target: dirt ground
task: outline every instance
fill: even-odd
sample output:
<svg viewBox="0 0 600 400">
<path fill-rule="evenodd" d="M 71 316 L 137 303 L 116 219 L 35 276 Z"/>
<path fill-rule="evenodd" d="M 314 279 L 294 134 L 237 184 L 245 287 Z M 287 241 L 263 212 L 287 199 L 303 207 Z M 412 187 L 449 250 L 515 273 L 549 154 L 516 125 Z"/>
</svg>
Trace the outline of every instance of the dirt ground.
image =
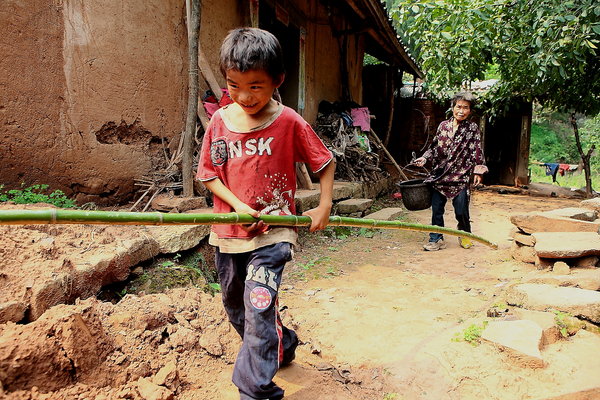
<svg viewBox="0 0 600 400">
<path fill-rule="evenodd" d="M 447 236 L 448 249 L 432 253 L 421 251 L 427 233 L 406 231 L 361 231 L 347 237 L 342 229 L 332 236 L 304 235 L 303 246 L 286 269 L 279 302 L 285 324 L 296 329 L 301 341 L 295 362 L 278 372 L 275 381 L 286 390 L 286 400 L 391 399 L 592 399 L 599 382 L 600 360 L 597 356 L 600 336 L 582 331 L 543 350 L 545 368 L 523 368 L 502 351 L 486 343 L 475 346 L 460 339 L 467 327 L 490 319 L 485 314 L 490 307 L 503 303 L 504 288 L 539 272 L 532 264 L 517 262 L 509 254 L 511 224 L 509 214 L 576 206 L 580 200 L 475 192 L 472 203 L 473 232 L 499 244 L 497 251 L 478 243 L 468 251 L 459 247 L 456 238 Z M 117 305 L 91 298 L 53 307 L 32 324 L 0 324 L 0 366 L 0 397 L 8 399 L 214 399 L 233 400 L 239 398 L 230 378 L 240 341 L 225 319 L 219 295 L 211 296 L 191 287 L 154 295 L 127 295 Z M 95 231 L 94 246 L 90 245 L 90 227 L 68 227 L 80 231 L 62 235 L 60 225 L 51 227 L 54 237 L 61 237 L 58 251 L 40 239 L 40 229 L 12 227 L 0 231 L 2 259 L 0 290 L 10 290 L 6 282 L 35 280 L 44 257 L 60 257 L 61 246 L 80 248 L 80 256 L 114 251 L 112 247 L 129 238 L 131 227 L 113 227 Z M 406 212 L 405 220 L 428 223 L 430 211 Z M 447 209 L 446 224 L 455 226 L 451 211 Z"/>
</svg>

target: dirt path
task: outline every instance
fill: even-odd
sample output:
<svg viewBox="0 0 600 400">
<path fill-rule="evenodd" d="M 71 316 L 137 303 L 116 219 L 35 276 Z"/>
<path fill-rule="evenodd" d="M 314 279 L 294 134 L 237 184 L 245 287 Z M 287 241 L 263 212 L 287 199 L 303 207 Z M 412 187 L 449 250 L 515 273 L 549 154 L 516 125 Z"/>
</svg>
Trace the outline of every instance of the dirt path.
<svg viewBox="0 0 600 400">
<path fill-rule="evenodd" d="M 538 370 L 519 367 L 490 345 L 475 346 L 452 340 L 471 324 L 481 324 L 486 318 L 487 309 L 502 301 L 502 292 L 507 285 L 537 272 L 532 265 L 517 262 L 509 256 L 510 213 L 544 210 L 577 205 L 576 201 L 495 195 L 487 193 L 476 193 L 472 207 L 475 232 L 499 244 L 499 250 L 494 250 L 479 244 L 468 250 L 460 248 L 455 238 L 447 236 L 448 249 L 432 253 L 420 250 L 427 234 L 404 231 L 385 231 L 372 238 L 360 237 L 338 243 L 333 242 L 312 251 L 304 251 L 289 270 L 292 279 L 301 271 L 309 278 L 311 271 L 305 267 L 317 261 L 312 276 L 334 271 L 337 277 L 293 282 L 293 288 L 281 295 L 302 338 L 320 342 L 323 359 L 347 364 L 355 368 L 383 368 L 387 379 L 379 398 L 414 399 L 543 399 L 593 386 L 600 370 L 600 363 L 589 355 L 589 342 L 573 340 L 566 355 L 566 345 L 555 345 L 544 354 L 551 361 L 548 367 Z M 429 211 L 411 213 L 410 217 L 425 224 L 430 218 Z M 291 399 L 307 399 L 312 397 L 299 394 L 288 391 Z M 449 227 L 456 223 L 448 210 L 445 218 Z"/>
<path fill-rule="evenodd" d="M 371 399 L 375 400 L 410 399 L 545 399 L 597 386 L 600 359 L 589 349 L 598 347 L 600 338 L 586 332 L 551 346 L 543 353 L 548 366 L 541 369 L 522 368 L 489 344 L 474 346 L 464 341 L 455 341 L 468 326 L 481 324 L 486 318 L 487 308 L 502 302 L 503 291 L 508 285 L 537 272 L 532 265 L 516 262 L 508 253 L 511 226 L 508 216 L 513 213 L 576 206 L 578 201 L 476 192 L 471 206 L 474 232 L 499 244 L 498 251 L 479 244 L 468 250 L 460 248 L 455 238 L 447 237 L 448 249 L 430 254 L 421 250 L 427 234 L 407 231 L 364 231 L 357 236 L 342 238 L 344 231 L 337 232 L 337 238 L 311 235 L 286 270 L 280 300 L 284 322 L 297 330 L 302 342 L 295 361 L 277 374 L 276 380 L 286 391 L 286 399 L 295 400 Z M 176 365 L 180 383 L 167 385 L 179 400 L 238 399 L 237 392 L 230 379 L 239 341 L 226 322 L 219 296 L 199 295 L 195 289 L 185 289 L 165 295 L 128 296 L 116 306 L 90 299 L 77 305 L 51 309 L 38 324 L 84 309 L 83 315 L 92 337 L 103 337 L 102 342 L 89 348 L 89 353 L 103 348 L 107 359 L 85 373 L 78 372 L 64 378 L 70 384 L 51 384 L 52 374 L 45 380 L 40 378 L 36 388 L 4 394 L 9 399 L 140 399 L 140 378 L 155 379 L 160 369 L 170 362 Z M 0 351 L 11 347 L 2 337 L 21 343 L 44 328 L 8 324 L 0 327 Z M 412 221 L 428 223 L 429 210 L 406 214 Z M 58 337 L 62 331 L 76 331 L 78 325 L 64 326 L 53 322 L 52 332 Z M 448 226 L 455 224 L 449 209 L 445 218 Z M 127 236 L 127 232 L 112 230 L 110 234 Z M 25 266 L 28 256 L 22 255 L 18 258 Z M 2 376 L 0 371 L 0 398 L 2 394 Z M 94 324 L 86 316 L 94 314 Z M 568 397 L 573 400 L 586 397 Z"/>
</svg>

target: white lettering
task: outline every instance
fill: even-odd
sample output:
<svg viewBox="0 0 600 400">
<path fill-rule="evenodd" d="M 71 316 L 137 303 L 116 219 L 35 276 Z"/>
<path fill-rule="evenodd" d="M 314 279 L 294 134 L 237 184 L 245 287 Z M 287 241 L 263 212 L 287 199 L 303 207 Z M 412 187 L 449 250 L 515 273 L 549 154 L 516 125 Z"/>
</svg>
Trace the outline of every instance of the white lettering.
<svg viewBox="0 0 600 400">
<path fill-rule="evenodd" d="M 241 141 L 236 141 L 238 142 L 230 142 L 229 144 L 229 148 L 230 158 L 241 157 L 242 155 L 242 146 Z"/>
<path fill-rule="evenodd" d="M 259 155 L 263 155 L 263 154 L 266 150 L 267 154 L 267 155 L 271 155 L 270 143 L 275 138 L 271 137 L 264 141 L 263 138 L 259 138 L 258 147 L 258 151 Z"/>
<path fill-rule="evenodd" d="M 249 139 L 247 142 L 246 140 L 245 147 L 248 149 L 244 152 L 248 155 L 251 156 L 255 154 L 256 154 L 257 150 L 256 145 L 256 139 Z"/>
<path fill-rule="evenodd" d="M 234 142 L 233 141 L 228 143 L 229 157 L 232 159 L 241 157 L 245 154 L 251 156 L 258 154 L 259 156 L 266 155 L 271 155 L 272 153 L 270 145 L 274 138 L 272 137 L 266 139 L 262 138 L 256 139 L 255 138 L 249 139 L 243 143 L 239 140 Z"/>
</svg>

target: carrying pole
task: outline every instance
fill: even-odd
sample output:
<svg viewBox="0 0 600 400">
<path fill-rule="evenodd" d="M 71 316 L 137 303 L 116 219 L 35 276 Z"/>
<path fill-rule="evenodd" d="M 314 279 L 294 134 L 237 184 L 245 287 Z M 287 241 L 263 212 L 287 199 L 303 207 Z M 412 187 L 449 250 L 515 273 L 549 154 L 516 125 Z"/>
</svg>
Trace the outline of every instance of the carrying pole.
<svg viewBox="0 0 600 400">
<path fill-rule="evenodd" d="M 50 209 L 22 210 L 0 210 L 0 225 L 62 224 L 94 224 L 117 225 L 239 225 L 251 224 L 262 220 L 267 225 L 278 226 L 310 226 L 312 221 L 309 216 L 283 215 L 262 215 L 258 219 L 248 214 L 228 213 L 176 213 L 142 212 L 93 211 L 62 209 Z M 397 229 L 437 233 L 469 238 L 493 248 L 498 248 L 496 244 L 472 233 L 443 227 L 404 222 L 335 216 L 329 216 L 329 225 L 334 226 L 361 227 L 376 229 Z"/>
</svg>

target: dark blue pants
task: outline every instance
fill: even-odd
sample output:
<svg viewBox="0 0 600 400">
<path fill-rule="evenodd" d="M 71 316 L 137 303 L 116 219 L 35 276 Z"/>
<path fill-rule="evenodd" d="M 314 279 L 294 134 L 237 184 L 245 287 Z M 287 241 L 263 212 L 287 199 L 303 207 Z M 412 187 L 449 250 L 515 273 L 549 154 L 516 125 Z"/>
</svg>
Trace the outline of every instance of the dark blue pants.
<svg viewBox="0 0 600 400">
<path fill-rule="evenodd" d="M 231 323 L 242 338 L 243 342 L 235 363 L 232 381 L 238 387 L 241 400 L 258 399 L 282 399 L 284 392 L 272 380 L 280 366 L 292 360 L 298 341 L 295 332 L 283 326 L 278 311 L 278 292 L 285 263 L 292 259 L 291 245 L 287 243 L 278 243 L 245 253 L 234 254 L 222 253 L 216 250 L 216 262 L 221 286 L 223 303 Z"/>
<path fill-rule="evenodd" d="M 451 200 L 454 210 L 456 219 L 458 223 L 457 228 L 460 230 L 467 232 L 471 232 L 470 218 L 469 213 L 469 189 L 467 187 Z M 444 215 L 447 198 L 437 190 L 433 189 L 432 192 L 432 225 L 444 227 Z M 430 233 L 429 242 L 436 242 L 443 239 L 443 235 L 438 233 Z"/>
</svg>

